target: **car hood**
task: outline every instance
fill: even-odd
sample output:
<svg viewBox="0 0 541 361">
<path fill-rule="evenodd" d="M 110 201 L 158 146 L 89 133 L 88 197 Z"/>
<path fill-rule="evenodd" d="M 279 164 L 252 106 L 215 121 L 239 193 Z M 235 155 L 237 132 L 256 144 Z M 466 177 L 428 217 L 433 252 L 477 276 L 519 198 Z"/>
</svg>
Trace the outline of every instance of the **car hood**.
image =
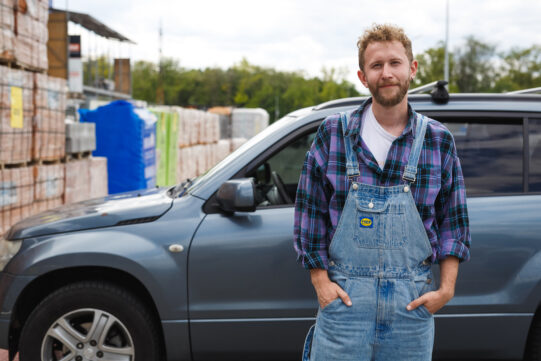
<svg viewBox="0 0 541 361">
<path fill-rule="evenodd" d="M 93 199 L 56 208 L 25 219 L 12 227 L 6 236 L 6 239 L 18 239 L 96 228 L 150 222 L 164 214 L 172 205 L 172 199 L 167 194 L 167 189 L 162 188 L 118 194 L 102 198 Z"/>
</svg>

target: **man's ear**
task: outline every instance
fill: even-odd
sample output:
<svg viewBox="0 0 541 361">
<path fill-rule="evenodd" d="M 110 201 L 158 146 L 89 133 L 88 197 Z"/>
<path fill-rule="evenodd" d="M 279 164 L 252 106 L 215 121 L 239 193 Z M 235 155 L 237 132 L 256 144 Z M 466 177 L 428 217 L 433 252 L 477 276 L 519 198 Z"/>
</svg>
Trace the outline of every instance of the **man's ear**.
<svg viewBox="0 0 541 361">
<path fill-rule="evenodd" d="M 412 81 L 414 77 L 415 77 L 418 69 L 418 62 L 415 60 L 413 60 L 410 65 L 410 70 L 411 74 L 410 77 Z"/>
<path fill-rule="evenodd" d="M 364 73 L 362 70 L 358 70 L 357 73 L 359 79 L 363 85 L 367 88 L 368 88 L 368 85 L 365 74 Z"/>
</svg>

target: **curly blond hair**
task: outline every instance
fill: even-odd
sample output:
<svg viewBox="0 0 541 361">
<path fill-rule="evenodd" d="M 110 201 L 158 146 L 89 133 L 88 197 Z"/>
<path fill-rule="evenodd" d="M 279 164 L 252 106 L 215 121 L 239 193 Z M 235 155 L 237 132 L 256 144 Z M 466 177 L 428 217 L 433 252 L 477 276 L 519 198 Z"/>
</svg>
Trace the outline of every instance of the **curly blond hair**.
<svg viewBox="0 0 541 361">
<path fill-rule="evenodd" d="M 403 45 L 410 63 L 413 61 L 413 57 L 411 41 L 405 33 L 403 29 L 397 26 L 389 24 L 373 24 L 371 28 L 367 29 L 359 39 L 357 43 L 360 70 L 364 72 L 364 54 L 368 45 L 373 42 L 399 41 Z"/>
</svg>

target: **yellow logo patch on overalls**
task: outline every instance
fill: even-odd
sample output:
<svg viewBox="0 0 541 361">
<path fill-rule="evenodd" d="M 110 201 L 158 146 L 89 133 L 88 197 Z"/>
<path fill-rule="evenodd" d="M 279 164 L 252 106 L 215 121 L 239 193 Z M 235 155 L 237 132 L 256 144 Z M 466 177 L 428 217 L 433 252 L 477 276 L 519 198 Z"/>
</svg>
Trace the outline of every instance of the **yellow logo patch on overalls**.
<svg viewBox="0 0 541 361">
<path fill-rule="evenodd" d="M 371 217 L 360 217 L 360 227 L 363 228 L 373 228 L 373 218 Z"/>
</svg>

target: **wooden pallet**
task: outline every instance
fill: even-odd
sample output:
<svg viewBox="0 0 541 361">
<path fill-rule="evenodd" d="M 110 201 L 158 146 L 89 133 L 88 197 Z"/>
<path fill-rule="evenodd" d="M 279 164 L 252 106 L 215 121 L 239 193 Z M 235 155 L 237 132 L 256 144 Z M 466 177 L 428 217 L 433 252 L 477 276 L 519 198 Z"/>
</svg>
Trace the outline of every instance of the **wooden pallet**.
<svg viewBox="0 0 541 361">
<path fill-rule="evenodd" d="M 0 57 L 0 65 L 1 65 L 14 69 L 22 70 L 30 72 L 35 73 L 47 74 L 47 69 L 38 68 L 20 63 L 15 59 L 14 58 Z"/>
</svg>

